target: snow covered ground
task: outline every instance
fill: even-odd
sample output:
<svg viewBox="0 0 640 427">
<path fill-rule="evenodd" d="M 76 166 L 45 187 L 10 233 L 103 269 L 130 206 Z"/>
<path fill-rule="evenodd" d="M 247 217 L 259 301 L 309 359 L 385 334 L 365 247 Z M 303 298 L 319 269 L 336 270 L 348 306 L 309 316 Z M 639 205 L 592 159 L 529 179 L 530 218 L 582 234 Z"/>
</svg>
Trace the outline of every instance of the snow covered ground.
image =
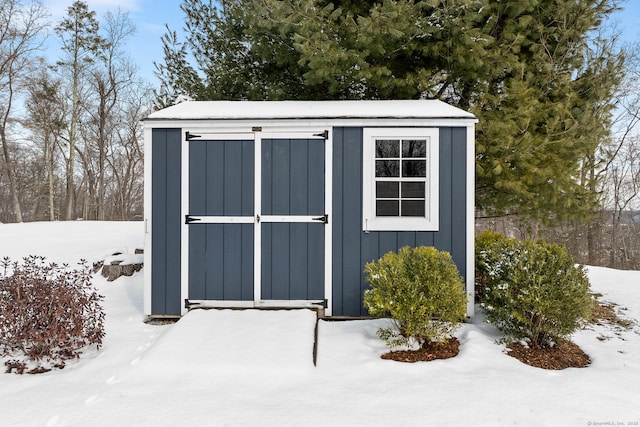
<svg viewBox="0 0 640 427">
<path fill-rule="evenodd" d="M 407 364 L 379 359 L 387 349 L 375 332 L 386 320 L 320 321 L 318 329 L 318 358 L 316 367 L 311 363 L 315 317 L 310 311 L 193 311 L 174 325 L 151 325 L 143 322 L 142 305 L 143 272 L 111 282 L 97 275 L 94 282 L 105 298 L 107 336 L 101 351 L 91 351 L 62 370 L 36 375 L 0 374 L 0 425 L 7 426 L 359 426 L 495 426 L 510 425 L 539 426 L 640 425 L 640 325 L 626 331 L 609 326 L 594 326 L 576 333 L 573 338 L 593 359 L 590 368 L 550 371 L 529 367 L 504 354 L 497 331 L 478 316 L 456 333 L 461 343 L 460 355 L 449 360 Z M 58 222 L 52 223 L 0 224 L 0 258 L 7 255 L 15 259 L 28 254 L 46 255 L 53 261 L 75 264 L 81 257 L 91 261 L 115 249 L 130 252 L 143 245 L 143 223 Z M 603 300 L 619 303 L 620 315 L 627 319 L 640 319 L 640 273 L 592 267 L 588 269 L 594 291 L 604 294 Z"/>
</svg>

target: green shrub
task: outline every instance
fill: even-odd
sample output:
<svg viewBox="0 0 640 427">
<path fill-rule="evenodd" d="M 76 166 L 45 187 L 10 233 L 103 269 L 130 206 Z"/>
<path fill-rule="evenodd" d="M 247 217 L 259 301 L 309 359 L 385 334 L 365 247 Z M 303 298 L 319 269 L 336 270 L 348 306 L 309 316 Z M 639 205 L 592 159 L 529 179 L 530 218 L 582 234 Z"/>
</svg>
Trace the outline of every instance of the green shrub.
<svg viewBox="0 0 640 427">
<path fill-rule="evenodd" d="M 583 267 L 577 266 L 564 247 L 543 241 L 510 239 L 495 233 L 482 233 L 476 240 L 476 277 L 478 289 L 478 301 L 487 315 L 487 320 L 493 323 L 504 332 L 508 341 L 525 340 L 533 347 L 542 348 L 551 346 L 559 339 L 566 338 L 577 329 L 589 318 L 593 303 L 589 291 L 589 282 Z"/>
<path fill-rule="evenodd" d="M 372 261 L 365 266 L 366 280 L 372 287 L 364 293 L 364 305 L 372 316 L 390 316 L 395 324 L 393 328 L 379 330 L 378 334 L 391 347 L 416 343 L 420 345 L 432 341 L 440 342 L 446 340 L 455 330 L 466 315 L 466 299 L 464 283 L 449 253 L 439 251 L 432 247 L 419 247 L 412 249 L 404 247 L 397 253 L 389 252 L 377 261 Z"/>
<path fill-rule="evenodd" d="M 519 247 L 520 243 L 517 239 L 512 239 L 499 233 L 490 231 L 484 231 L 475 237 L 475 264 L 476 300 L 481 301 L 483 297 L 482 293 L 486 286 L 491 283 L 501 283 L 507 280 L 515 268 L 513 264 L 515 259 L 514 254 L 520 251 Z"/>
<path fill-rule="evenodd" d="M 24 258 L 23 262 L 12 262 L 6 257 L 0 263 L 0 296 L 0 357 L 12 358 L 4 363 L 8 372 L 24 373 L 28 368 L 30 373 L 46 372 L 52 368 L 63 368 L 66 360 L 79 357 L 83 349 L 93 344 L 100 348 L 104 334 L 104 313 L 100 304 L 102 298 L 91 285 L 91 271 L 86 263 L 82 264 L 80 269 L 69 269 L 66 265 L 46 264 L 43 257 L 31 256 Z"/>
</svg>

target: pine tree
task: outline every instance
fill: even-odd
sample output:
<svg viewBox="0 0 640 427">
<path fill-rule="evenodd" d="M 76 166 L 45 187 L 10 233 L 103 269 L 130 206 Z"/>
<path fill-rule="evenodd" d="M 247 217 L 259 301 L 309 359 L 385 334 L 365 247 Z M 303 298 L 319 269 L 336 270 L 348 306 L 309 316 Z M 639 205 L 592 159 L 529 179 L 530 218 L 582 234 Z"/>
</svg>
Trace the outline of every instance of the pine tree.
<svg viewBox="0 0 640 427">
<path fill-rule="evenodd" d="M 80 85 L 81 79 L 88 66 L 93 63 L 95 58 L 105 46 L 105 41 L 98 35 L 99 25 L 95 17 L 95 12 L 89 10 L 85 1 L 77 0 L 67 9 L 67 16 L 56 26 L 55 30 L 62 42 L 62 49 L 66 54 L 66 58 L 58 62 L 57 66 L 70 74 L 71 86 L 71 107 L 68 140 L 69 148 L 66 175 L 67 186 L 65 219 L 72 220 L 75 213 L 75 194 L 74 173 L 77 137 L 77 128 L 80 112 Z"/>
<path fill-rule="evenodd" d="M 293 33 L 284 27 L 278 28 L 269 21 L 260 21 L 260 15 L 256 8 L 262 6 L 259 1 L 229 0 L 220 2 L 218 7 L 213 1 L 200 0 L 182 0 L 181 9 L 185 15 L 185 39 L 181 41 L 169 27 L 163 37 L 164 63 L 155 63 L 156 73 L 161 81 L 161 88 L 157 96 L 160 105 L 166 105 L 183 96 L 197 100 L 249 100 L 314 99 L 334 98 L 333 94 L 328 94 L 324 86 L 314 85 L 304 79 L 305 68 L 298 63 L 299 55 L 294 45 Z M 265 7 L 281 8 L 286 2 L 268 2 Z"/>
<path fill-rule="evenodd" d="M 481 118 L 477 138 L 477 206 L 490 215 L 517 214 L 545 222 L 575 217 L 588 217 L 592 212 L 597 199 L 592 187 L 583 186 L 580 179 L 584 162 L 592 155 L 608 129 L 614 93 L 619 82 L 623 56 L 611 46 L 604 46 L 589 35 L 597 29 L 603 18 L 613 11 L 614 3 L 604 1 L 531 1 L 526 2 L 490 3 L 486 11 L 491 28 L 488 32 L 493 38 L 490 57 L 495 58 L 503 71 L 487 81 L 487 90 L 477 92 L 470 101 L 471 109 Z M 594 49 L 600 49 L 599 58 L 592 58 Z M 607 66 L 597 66 L 598 60 Z M 474 84 L 466 81 L 462 87 Z M 511 54 L 517 61 L 508 59 Z"/>
<path fill-rule="evenodd" d="M 43 59 L 37 75 L 32 76 L 28 84 L 28 95 L 25 104 L 28 114 L 26 125 L 32 130 L 35 140 L 42 143 L 43 161 L 46 174 L 48 201 L 48 219 L 52 221 L 56 220 L 54 179 L 55 175 L 55 153 L 62 131 L 67 125 L 65 121 L 65 111 L 61 108 L 63 104 L 60 98 L 62 82 L 51 74 Z"/>
<path fill-rule="evenodd" d="M 616 8 L 617 0 L 525 0 L 502 2 L 491 0 L 385 0 L 380 2 L 312 0 L 279 1 L 273 0 L 226 0 L 217 8 L 200 0 L 184 0 L 182 8 L 186 15 L 186 40 L 182 43 L 169 31 L 165 37 L 165 65 L 158 66 L 164 86 L 197 99 L 385 99 L 438 98 L 475 113 L 481 119 L 477 128 L 477 206 L 482 215 L 519 215 L 544 221 L 586 216 L 593 212 L 594 190 L 581 184 L 582 168 L 607 129 L 613 93 L 618 82 L 623 56 L 611 44 L 599 53 L 606 66 L 597 66 L 593 53 L 597 44 L 592 34 Z"/>
</svg>

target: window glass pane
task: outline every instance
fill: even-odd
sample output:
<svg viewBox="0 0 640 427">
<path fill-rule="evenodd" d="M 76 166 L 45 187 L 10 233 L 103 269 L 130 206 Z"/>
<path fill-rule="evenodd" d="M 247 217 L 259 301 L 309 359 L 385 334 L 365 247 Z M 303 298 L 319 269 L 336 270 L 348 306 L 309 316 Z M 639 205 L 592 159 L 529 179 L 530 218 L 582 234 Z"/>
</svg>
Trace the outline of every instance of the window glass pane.
<svg viewBox="0 0 640 427">
<path fill-rule="evenodd" d="M 399 216 L 399 201 L 395 200 L 376 200 L 376 216 Z"/>
<path fill-rule="evenodd" d="M 425 200 L 402 200 L 402 216 L 414 216 L 425 217 Z"/>
<path fill-rule="evenodd" d="M 376 160 L 376 168 L 375 177 L 399 177 L 399 160 Z"/>
<path fill-rule="evenodd" d="M 376 198 L 399 198 L 399 182 L 379 181 L 376 184 Z M 404 185 L 403 190 L 404 192 Z"/>
<path fill-rule="evenodd" d="M 405 157 L 422 157 L 422 158 L 426 157 L 426 140 L 403 140 L 402 145 L 402 156 Z"/>
<path fill-rule="evenodd" d="M 376 158 L 400 158 L 399 151 L 399 140 L 376 140 Z"/>
<path fill-rule="evenodd" d="M 402 198 L 425 198 L 425 182 L 402 182 Z"/>
<path fill-rule="evenodd" d="M 403 170 L 402 177 L 426 177 L 426 160 L 403 160 L 402 165 Z"/>
</svg>

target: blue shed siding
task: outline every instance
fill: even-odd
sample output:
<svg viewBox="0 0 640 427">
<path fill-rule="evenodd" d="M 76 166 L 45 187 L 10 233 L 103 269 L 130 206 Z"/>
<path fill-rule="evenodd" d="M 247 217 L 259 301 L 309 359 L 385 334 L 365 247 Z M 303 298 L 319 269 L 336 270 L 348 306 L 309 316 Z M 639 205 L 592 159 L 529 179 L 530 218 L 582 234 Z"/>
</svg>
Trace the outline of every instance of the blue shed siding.
<svg viewBox="0 0 640 427">
<path fill-rule="evenodd" d="M 451 186 L 451 191 L 454 196 L 451 200 L 450 216 L 452 221 L 451 238 L 452 244 L 450 252 L 454 261 L 458 267 L 462 275 L 466 280 L 467 258 L 467 229 L 466 225 L 467 215 L 467 176 L 468 172 L 467 157 L 466 128 L 451 128 L 447 129 L 442 129 L 441 132 L 451 130 L 451 162 L 450 166 L 452 179 Z"/>
<path fill-rule="evenodd" d="M 450 252 L 463 277 L 466 270 L 466 136 L 466 128 L 440 128 L 439 139 L 440 160 L 439 165 L 439 232 L 390 231 L 365 233 L 362 229 L 362 128 L 343 127 L 334 129 L 333 135 L 333 188 L 333 316 L 358 316 L 367 314 L 362 302 L 364 292 L 368 286 L 363 273 L 365 264 L 380 257 L 390 251 L 395 251 L 404 246 L 428 245 Z"/>
<path fill-rule="evenodd" d="M 404 246 L 428 245 L 450 252 L 462 275 L 466 273 L 467 155 L 467 129 L 463 127 L 443 127 L 439 129 L 439 230 L 435 232 L 363 232 L 362 227 L 362 157 L 363 129 L 359 127 L 333 127 L 333 209 L 329 214 L 333 229 L 332 242 L 332 314 L 336 316 L 355 316 L 368 315 L 362 303 L 363 295 L 368 286 L 364 278 L 364 265 L 390 251 L 395 251 Z M 153 315 L 181 315 L 181 227 L 184 220 L 181 216 L 181 129 L 153 128 L 152 133 L 152 223 L 151 310 Z M 250 285 L 253 273 L 253 236 L 252 225 L 212 225 L 210 233 L 201 233 L 201 238 L 210 240 L 211 257 L 217 251 L 219 258 L 216 265 L 222 264 L 236 276 L 243 276 L 241 290 L 224 289 L 221 295 L 200 295 L 204 290 L 190 286 L 190 298 L 205 298 L 251 300 L 254 291 Z M 205 214 L 245 215 L 253 212 L 253 197 L 252 170 L 243 169 L 241 173 L 246 184 L 240 192 L 227 192 L 223 195 L 213 186 L 208 186 L 201 208 Z M 318 298 L 322 292 L 322 284 L 312 286 L 305 294 L 293 295 L 275 288 L 263 289 L 263 298 Z M 197 159 L 209 158 L 206 164 L 219 162 L 228 157 L 250 157 L 251 143 L 239 145 L 235 142 L 232 150 L 221 155 L 193 156 Z M 285 201 L 295 205 L 290 208 L 294 214 L 303 214 L 313 211 L 304 197 Z M 324 192 L 322 187 L 317 188 L 299 177 L 292 185 L 306 187 L 306 193 Z M 315 257 L 323 257 L 317 248 L 295 248 L 296 242 L 288 242 L 296 253 L 313 252 Z M 300 261 L 289 270 L 280 266 L 275 269 L 297 278 Z M 323 165 L 313 163 L 319 156 L 296 152 L 301 158 L 306 156 L 312 167 Z M 221 166 L 212 173 L 239 174 L 238 170 L 226 170 Z M 274 214 L 281 209 L 275 205 L 263 206 L 264 211 Z M 306 240 L 320 240 L 322 235 L 315 232 L 321 225 L 312 224 L 316 238 Z M 266 254 L 262 268 L 273 268 Z M 263 225 L 266 234 L 277 224 Z M 287 240 L 288 233 L 274 233 Z M 270 244 L 271 240 L 266 236 L 262 244 Z M 190 250 L 191 255 L 197 262 L 197 254 Z M 271 188 L 265 185 L 264 192 L 268 193 Z M 198 205 L 197 197 L 193 197 L 194 205 Z M 323 275 L 320 270 L 312 276 Z M 263 149 L 270 147 L 271 140 Z"/>
<path fill-rule="evenodd" d="M 180 261 L 181 239 L 181 129 L 152 129 L 153 153 L 151 161 L 152 173 L 152 216 L 151 220 L 152 228 L 152 238 L 151 249 L 152 253 L 151 280 L 153 287 L 151 298 L 151 308 L 153 314 L 171 315 L 180 315 L 181 310 L 180 291 L 181 270 Z"/>
</svg>

